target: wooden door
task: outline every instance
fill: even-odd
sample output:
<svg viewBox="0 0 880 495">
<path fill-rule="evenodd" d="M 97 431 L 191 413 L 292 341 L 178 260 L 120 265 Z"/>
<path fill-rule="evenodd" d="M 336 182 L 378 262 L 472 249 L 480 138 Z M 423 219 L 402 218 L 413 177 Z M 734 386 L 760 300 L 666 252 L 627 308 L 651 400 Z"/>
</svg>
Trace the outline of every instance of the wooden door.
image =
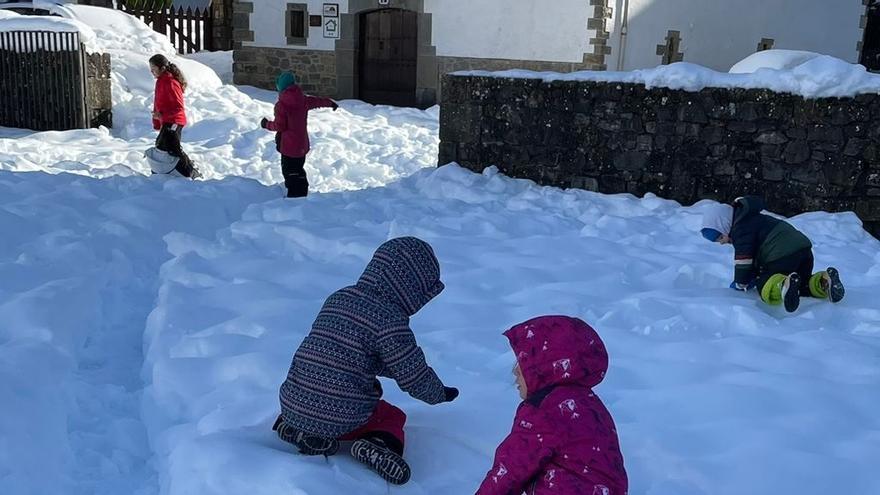
<svg viewBox="0 0 880 495">
<path fill-rule="evenodd" d="M 360 21 L 359 80 L 359 98 L 369 103 L 402 106 L 415 106 L 416 100 L 418 33 L 417 12 L 395 9 L 384 9 L 362 14 Z"/>
</svg>

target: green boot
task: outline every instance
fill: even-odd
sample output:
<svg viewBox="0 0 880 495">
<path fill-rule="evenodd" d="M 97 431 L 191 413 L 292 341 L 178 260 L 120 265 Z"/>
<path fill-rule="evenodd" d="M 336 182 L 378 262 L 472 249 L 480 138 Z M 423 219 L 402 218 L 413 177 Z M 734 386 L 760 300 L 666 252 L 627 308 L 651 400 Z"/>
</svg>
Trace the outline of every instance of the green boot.
<svg viewBox="0 0 880 495">
<path fill-rule="evenodd" d="M 795 312 L 799 306 L 800 294 L 800 277 L 796 272 L 789 275 L 776 274 L 770 277 L 761 290 L 761 297 L 764 302 L 772 306 L 777 306 L 783 303 L 787 312 Z"/>
</svg>

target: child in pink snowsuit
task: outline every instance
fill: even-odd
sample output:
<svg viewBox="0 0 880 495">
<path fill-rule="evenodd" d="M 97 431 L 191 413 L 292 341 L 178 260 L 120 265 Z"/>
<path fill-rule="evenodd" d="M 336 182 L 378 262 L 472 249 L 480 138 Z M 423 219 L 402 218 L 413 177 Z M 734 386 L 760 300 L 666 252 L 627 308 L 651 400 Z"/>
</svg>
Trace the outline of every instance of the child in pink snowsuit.
<svg viewBox="0 0 880 495">
<path fill-rule="evenodd" d="M 514 373 L 523 402 L 519 405 L 511 432 L 497 449 L 494 464 L 478 490 L 476 495 L 627 495 L 628 483 L 614 421 L 602 402 L 591 389 L 602 381 L 608 367 L 608 356 L 604 345 L 596 331 L 580 319 L 563 316 L 542 316 L 514 326 L 504 334 L 509 340 L 517 361 Z"/>
</svg>

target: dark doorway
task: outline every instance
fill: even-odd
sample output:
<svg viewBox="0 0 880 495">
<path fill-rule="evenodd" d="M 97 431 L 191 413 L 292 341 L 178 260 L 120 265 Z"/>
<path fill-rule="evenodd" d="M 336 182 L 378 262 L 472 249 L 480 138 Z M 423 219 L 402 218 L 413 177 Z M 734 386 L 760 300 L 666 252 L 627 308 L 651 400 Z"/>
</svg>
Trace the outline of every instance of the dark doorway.
<svg viewBox="0 0 880 495">
<path fill-rule="evenodd" d="M 880 4 L 875 0 L 871 0 L 867 10 L 867 23 L 865 28 L 861 54 L 859 63 L 863 65 L 869 70 L 875 72 L 880 71 Z"/>
<path fill-rule="evenodd" d="M 402 106 L 415 106 L 416 98 L 418 46 L 418 16 L 417 12 L 395 9 L 384 9 L 366 13 L 360 16 L 359 84 L 359 98 L 369 103 Z"/>
</svg>

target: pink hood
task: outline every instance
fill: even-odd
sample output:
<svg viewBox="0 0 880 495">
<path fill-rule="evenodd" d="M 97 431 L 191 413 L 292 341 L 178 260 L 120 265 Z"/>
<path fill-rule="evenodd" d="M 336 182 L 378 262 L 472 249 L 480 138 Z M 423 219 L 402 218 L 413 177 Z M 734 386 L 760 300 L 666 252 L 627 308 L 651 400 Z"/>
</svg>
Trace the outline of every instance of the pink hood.
<svg viewBox="0 0 880 495">
<path fill-rule="evenodd" d="M 609 358 L 604 344 L 595 330 L 580 319 L 563 316 L 542 316 L 514 326 L 504 334 L 508 339 L 522 371 L 530 395 L 538 393 L 549 387 L 570 384 L 592 388 L 602 381 L 608 368 Z"/>
<path fill-rule="evenodd" d="M 477 495 L 505 495 L 525 493 L 529 495 L 627 495 L 628 483 L 614 421 L 600 399 L 591 389 L 602 381 L 608 368 L 607 350 L 595 330 L 580 319 L 563 316 L 542 316 L 517 325 L 505 332 L 522 371 L 528 390 L 528 396 L 518 409 L 511 432 L 497 449 L 493 466 L 477 491 Z"/>
</svg>

